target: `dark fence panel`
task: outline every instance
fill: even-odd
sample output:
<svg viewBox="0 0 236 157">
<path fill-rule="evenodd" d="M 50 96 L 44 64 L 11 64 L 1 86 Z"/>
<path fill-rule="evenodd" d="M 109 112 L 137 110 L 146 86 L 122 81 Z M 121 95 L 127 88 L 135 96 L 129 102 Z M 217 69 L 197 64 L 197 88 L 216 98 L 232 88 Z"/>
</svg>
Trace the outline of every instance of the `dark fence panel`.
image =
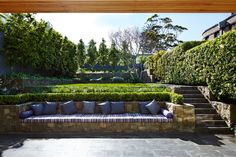
<svg viewBox="0 0 236 157">
<path fill-rule="evenodd" d="M 98 65 L 92 66 L 91 66 L 87 64 L 86 63 L 83 67 L 82 65 L 82 68 L 87 70 L 94 71 L 127 71 L 129 67 L 130 68 L 134 67 L 132 65 L 126 66 L 115 66 L 115 67 L 108 65 L 103 66 L 96 64 Z M 144 68 L 142 64 L 136 64 L 135 67 L 137 69 Z"/>
</svg>

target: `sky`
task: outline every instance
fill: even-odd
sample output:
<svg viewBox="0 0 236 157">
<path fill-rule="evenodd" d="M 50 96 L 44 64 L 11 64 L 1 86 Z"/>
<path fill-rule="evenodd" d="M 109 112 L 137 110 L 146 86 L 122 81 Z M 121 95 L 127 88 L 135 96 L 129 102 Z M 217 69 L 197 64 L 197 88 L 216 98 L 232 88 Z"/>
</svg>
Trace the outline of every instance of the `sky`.
<svg viewBox="0 0 236 157">
<path fill-rule="evenodd" d="M 116 30 L 129 27 L 133 27 L 135 26 L 141 29 L 144 25 L 148 17 L 152 16 L 154 14 L 146 13 L 38 13 L 36 16 L 37 19 L 42 19 L 51 23 L 54 29 L 59 32 L 64 36 L 67 36 L 72 42 L 77 43 L 82 38 L 86 45 L 92 38 L 99 44 L 103 38 L 107 41 L 109 41 L 109 33 Z M 179 37 L 179 39 L 185 41 L 198 40 L 202 40 L 202 33 L 208 28 L 218 23 L 228 17 L 231 13 L 194 13 L 196 14 L 188 13 L 161 13 L 159 17 L 170 17 L 173 21 L 173 25 L 180 25 L 186 27 L 188 30 L 182 33 Z"/>
</svg>

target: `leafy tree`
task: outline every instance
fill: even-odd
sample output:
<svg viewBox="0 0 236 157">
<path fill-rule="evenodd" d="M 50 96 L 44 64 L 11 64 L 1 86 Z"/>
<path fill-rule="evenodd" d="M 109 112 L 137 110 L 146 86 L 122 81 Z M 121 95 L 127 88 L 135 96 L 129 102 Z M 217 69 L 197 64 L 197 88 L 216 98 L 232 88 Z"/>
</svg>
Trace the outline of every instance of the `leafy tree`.
<svg viewBox="0 0 236 157">
<path fill-rule="evenodd" d="M 139 54 L 141 51 L 141 47 L 140 43 L 141 39 L 141 33 L 137 27 L 133 27 L 129 28 L 125 28 L 125 29 L 112 32 L 111 32 L 109 36 L 111 41 L 112 41 L 116 44 L 118 49 L 121 50 L 123 46 L 123 42 L 126 42 L 128 50 L 128 52 L 134 55 Z"/>
<path fill-rule="evenodd" d="M 154 15 L 147 19 L 142 33 L 141 34 L 141 43 L 142 51 L 152 53 L 161 50 L 167 50 L 176 46 L 180 43 L 182 42 L 182 41 L 178 39 L 178 35 L 184 31 L 185 30 L 187 30 L 187 28 L 177 25 L 173 25 L 171 19 L 167 17 L 163 18 L 159 17 L 159 15 L 155 14 Z"/>
<path fill-rule="evenodd" d="M 87 51 L 87 65 L 88 63 L 91 67 L 92 66 L 96 65 L 97 53 L 96 42 L 92 39 L 91 41 L 90 39 L 89 45 Z"/>
<path fill-rule="evenodd" d="M 82 67 L 84 65 L 86 56 L 86 52 L 84 43 L 82 39 L 80 39 L 78 44 L 77 47 L 78 62 L 79 66 Z"/>
<path fill-rule="evenodd" d="M 5 36 L 4 41 L 4 54 L 6 58 L 8 65 L 13 66 L 17 66 L 29 68 L 34 69 L 38 73 L 47 74 L 57 76 L 72 76 L 77 70 L 76 45 L 63 36 L 52 28 L 49 23 L 42 20 L 37 22 L 33 14 L 12 14 L 7 17 L 3 27 Z"/>
<path fill-rule="evenodd" d="M 98 57 L 98 64 L 102 65 L 103 66 L 109 64 L 108 60 L 109 50 L 106 45 L 106 42 L 103 38 L 102 41 L 99 46 Z"/>
<path fill-rule="evenodd" d="M 132 66 L 133 67 L 128 67 L 128 71 L 131 73 L 135 73 L 138 78 L 138 74 L 136 70 L 136 60 L 134 56 L 135 56 L 138 54 L 142 53 L 141 50 L 141 33 L 138 27 L 132 27 L 130 28 L 126 28 L 122 30 L 119 30 L 115 32 L 110 33 L 110 40 L 114 42 L 116 45 L 119 51 L 121 51 L 121 59 L 123 64 L 126 65 L 126 66 L 131 64 Z M 125 53 L 126 52 L 128 53 Z"/>
<path fill-rule="evenodd" d="M 109 53 L 109 58 L 110 64 L 113 68 L 118 65 L 118 64 L 120 60 L 120 56 L 119 58 L 120 53 L 118 49 L 117 50 L 116 45 L 114 41 L 112 41 L 111 47 Z"/>
</svg>

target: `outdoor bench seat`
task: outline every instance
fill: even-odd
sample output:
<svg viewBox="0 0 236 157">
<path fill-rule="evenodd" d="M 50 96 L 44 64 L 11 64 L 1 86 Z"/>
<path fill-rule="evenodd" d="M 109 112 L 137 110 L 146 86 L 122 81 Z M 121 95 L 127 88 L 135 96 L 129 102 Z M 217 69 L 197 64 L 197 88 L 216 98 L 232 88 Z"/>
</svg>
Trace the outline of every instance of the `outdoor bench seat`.
<svg viewBox="0 0 236 157">
<path fill-rule="evenodd" d="M 141 114 L 139 108 L 139 102 L 135 101 L 126 101 L 124 107 L 124 113 L 120 114 L 104 114 L 100 113 L 99 107 L 97 104 L 95 107 L 95 113 L 91 114 L 83 114 L 79 113 L 70 115 L 63 113 L 61 106 L 62 103 L 59 102 L 58 109 L 56 114 L 48 115 L 42 115 L 32 116 L 23 120 L 19 117 L 20 113 L 25 111 L 29 111 L 32 104 L 35 104 L 35 102 L 30 102 L 22 104 L 16 105 L 0 105 L 0 116 L 2 116 L 2 121 L 0 120 L 0 133 L 4 133 L 41 134 L 45 135 L 52 134 L 82 134 L 89 135 L 94 133 L 100 135 L 104 134 L 127 133 L 133 134 L 134 133 L 147 133 L 151 132 L 155 133 L 164 132 L 174 132 L 179 131 L 190 132 L 194 131 L 195 127 L 195 113 L 194 106 L 189 104 L 184 104 L 180 105 L 168 102 L 160 102 L 161 107 L 167 109 L 173 113 L 173 118 L 167 118 L 161 114 L 156 115 L 148 114 Z M 83 112 L 83 106 L 81 101 L 75 102 L 78 112 Z"/>
<path fill-rule="evenodd" d="M 22 120 L 23 123 L 138 123 L 165 123 L 171 122 L 174 120 L 171 118 L 167 118 L 163 115 L 162 114 L 154 115 L 149 114 L 133 113 L 125 113 L 123 114 L 110 114 L 106 115 L 100 114 L 82 114 L 64 115 L 60 114 L 52 115 L 47 115 L 33 116 Z"/>
</svg>

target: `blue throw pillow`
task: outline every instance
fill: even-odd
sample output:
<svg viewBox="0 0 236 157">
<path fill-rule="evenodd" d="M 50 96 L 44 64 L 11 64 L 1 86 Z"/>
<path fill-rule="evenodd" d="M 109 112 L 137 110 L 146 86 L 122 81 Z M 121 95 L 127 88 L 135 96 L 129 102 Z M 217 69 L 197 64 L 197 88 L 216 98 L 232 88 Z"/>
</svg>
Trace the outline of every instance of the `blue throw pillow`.
<svg viewBox="0 0 236 157">
<path fill-rule="evenodd" d="M 139 102 L 139 107 L 140 113 L 145 114 L 150 114 L 149 110 L 146 108 L 146 105 L 150 103 L 151 102 Z"/>
<path fill-rule="evenodd" d="M 71 100 L 71 101 L 66 102 L 62 104 L 62 109 L 64 114 L 71 114 L 78 113 L 76 106 L 74 102 L 74 101 Z"/>
<path fill-rule="evenodd" d="M 149 110 L 151 114 L 155 115 L 158 114 L 159 110 L 160 112 L 160 107 L 159 103 L 157 103 L 154 99 L 153 101 L 146 105 L 145 107 Z"/>
<path fill-rule="evenodd" d="M 32 107 L 31 108 L 33 111 L 34 115 L 39 116 L 37 115 L 42 115 L 43 114 L 43 110 L 44 108 L 43 104 L 34 104 L 30 106 Z"/>
<path fill-rule="evenodd" d="M 111 113 L 113 114 L 117 113 L 118 114 L 124 113 L 124 102 L 111 102 Z"/>
<path fill-rule="evenodd" d="M 104 114 L 109 114 L 111 111 L 110 102 L 106 101 L 107 102 L 99 103 L 98 105 L 103 115 Z"/>
<path fill-rule="evenodd" d="M 83 111 L 81 111 L 85 114 L 93 114 L 95 111 L 95 102 L 91 101 L 83 101 Z"/>
<path fill-rule="evenodd" d="M 24 111 L 20 113 L 20 118 L 23 119 L 33 116 L 33 111 L 31 110 L 27 111 Z"/>
<path fill-rule="evenodd" d="M 173 113 L 167 110 L 168 109 L 161 108 L 160 111 L 166 118 L 173 118 Z"/>
<path fill-rule="evenodd" d="M 56 114 L 57 112 L 57 108 L 58 106 L 56 102 L 46 102 L 44 105 L 44 107 L 43 114 L 47 115 Z"/>
</svg>

